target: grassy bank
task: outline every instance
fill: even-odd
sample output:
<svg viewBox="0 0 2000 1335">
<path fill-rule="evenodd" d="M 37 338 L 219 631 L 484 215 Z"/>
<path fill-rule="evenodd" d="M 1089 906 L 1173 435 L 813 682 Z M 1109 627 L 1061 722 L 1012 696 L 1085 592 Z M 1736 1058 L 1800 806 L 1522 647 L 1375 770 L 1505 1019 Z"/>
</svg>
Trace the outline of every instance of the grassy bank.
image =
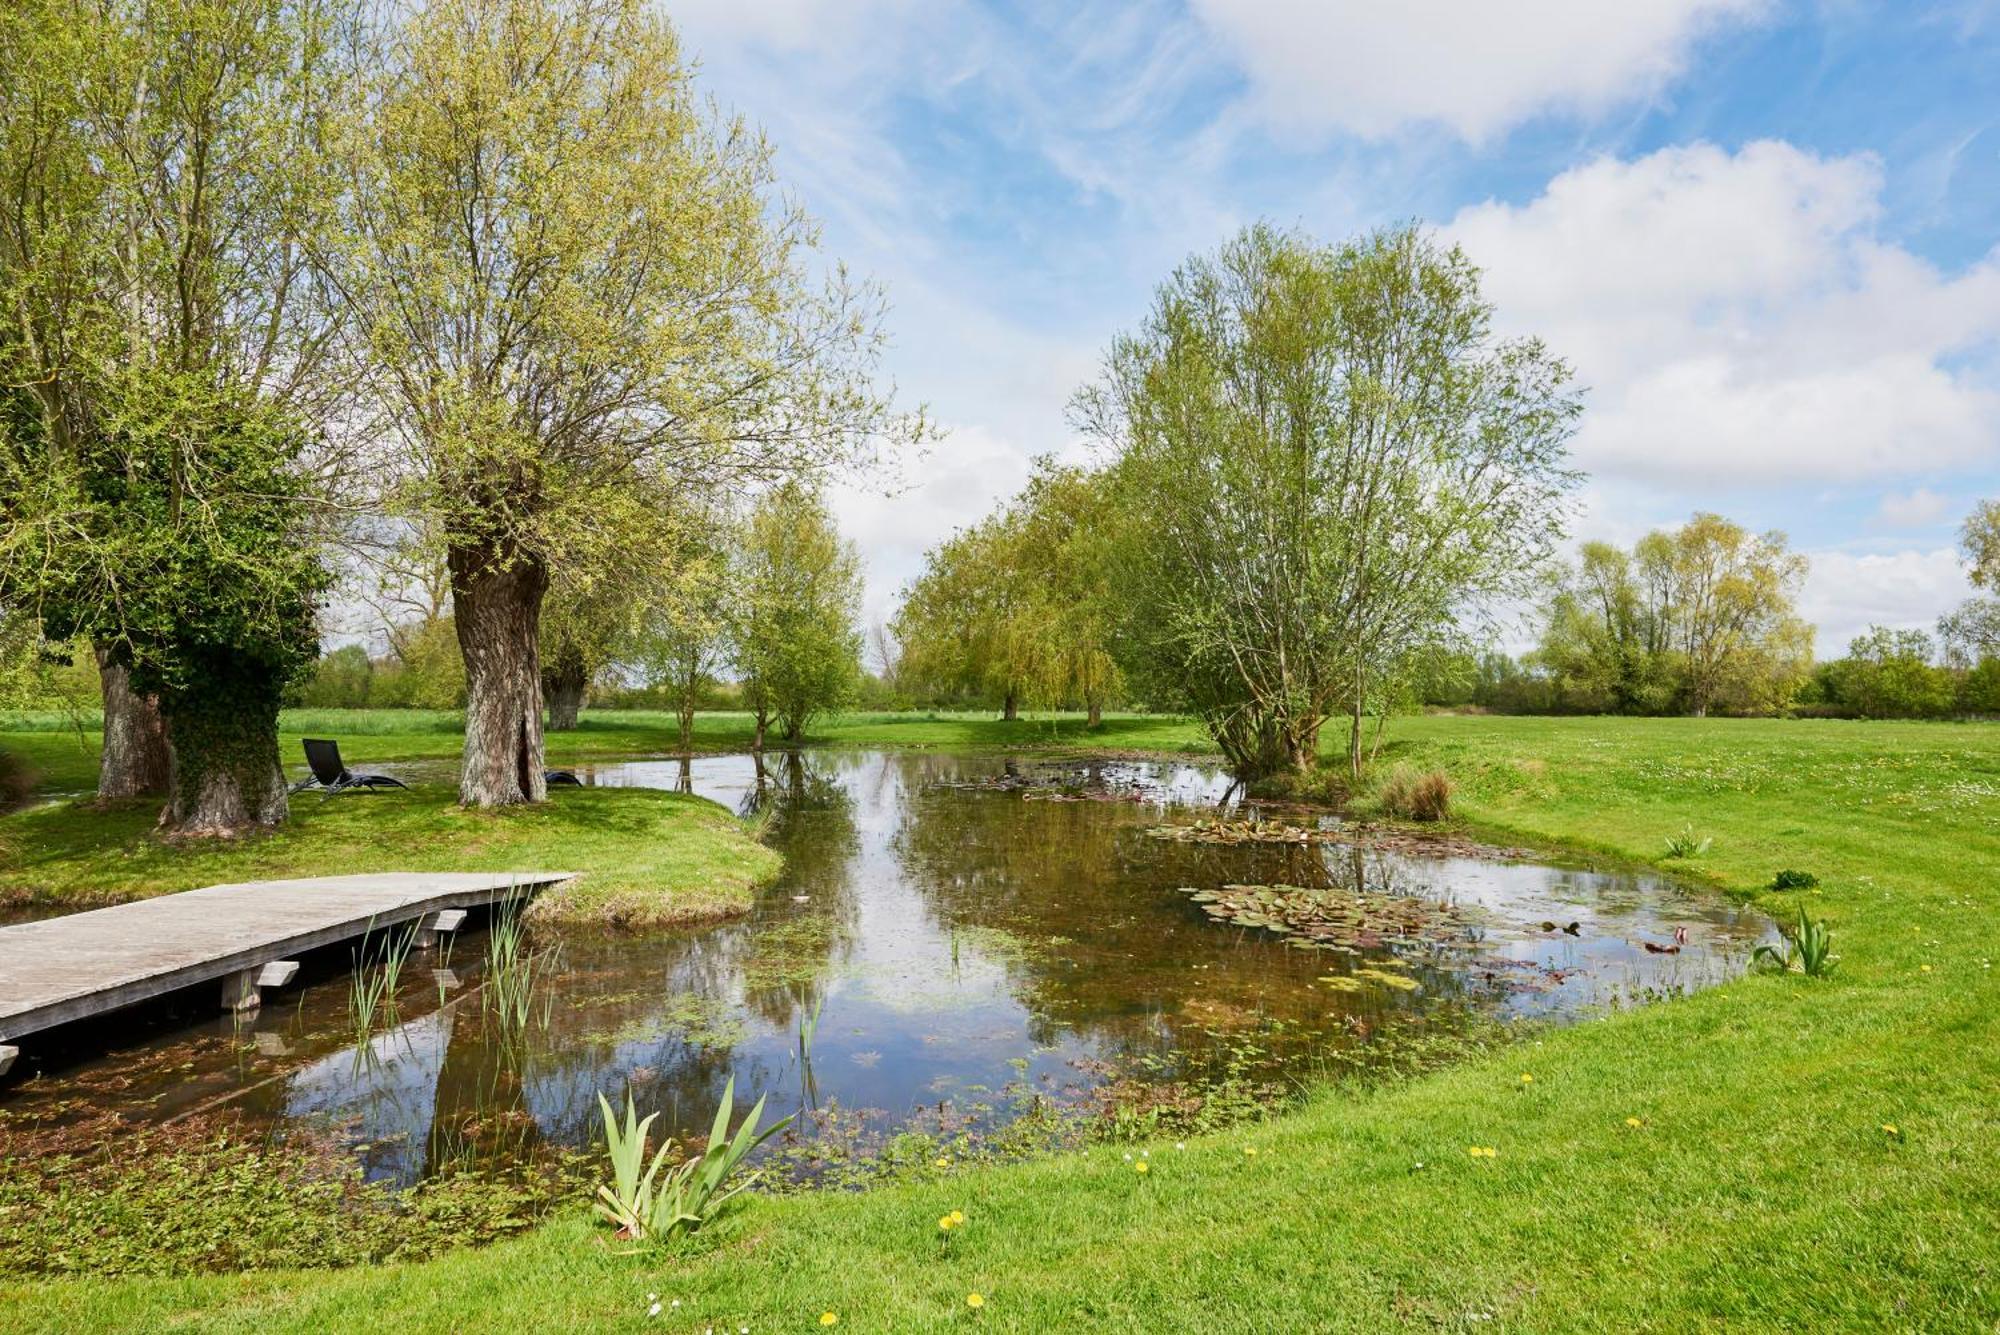
<svg viewBox="0 0 2000 1335">
<path fill-rule="evenodd" d="M 1816 872 L 1822 884 L 1802 898 L 1833 924 L 1841 967 L 1831 980 L 1762 976 L 1551 1033 L 1540 1041 L 1404 1085 L 1353 1096 L 1331 1091 L 1255 1133 L 1151 1149 L 1147 1174 L 1108 1148 L 1034 1165 L 960 1173 L 862 1194 L 750 1201 L 670 1257 L 624 1257 L 579 1212 L 518 1239 L 428 1262 L 321 1273 L 39 1284 L 0 1291 L 0 1310 L 23 1329 L 814 1329 L 829 1310 L 844 1329 L 1057 1328 L 1670 1330 L 1740 1328 L 1990 1330 L 2000 1315 L 2000 940 L 2000 729 L 1956 725 L 1453 718 L 1398 723 L 1388 758 L 1447 768 L 1459 782 L 1458 810 L 1479 827 L 1652 860 L 1684 825 L 1714 840 L 1689 871 L 1751 896 L 1782 866 Z M 929 721 L 861 729 L 838 740 L 981 744 L 929 735 L 961 725 Z M 1188 745 L 1186 725 L 1148 719 L 1104 740 L 1106 746 Z M 953 1208 L 969 1217 L 944 1246 L 934 1221 Z M 1802 895 L 1764 893 L 1765 907 L 1786 915 Z M 682 1304 L 647 1318 L 648 1294 Z"/>
<path fill-rule="evenodd" d="M 775 873 L 779 860 L 732 814 L 702 798 L 638 789 L 569 789 L 535 809 L 484 811 L 462 809 L 448 787 L 421 784 L 408 791 L 350 795 L 328 801 L 309 793 L 294 801 L 291 821 L 276 832 L 230 841 L 165 842 L 154 835 L 156 804 L 142 801 L 105 810 L 64 799 L 0 816 L 0 900 L 83 905 L 168 893 L 214 883 L 375 870 L 571 870 L 582 874 L 576 885 L 544 897 L 533 911 L 541 917 L 646 924 L 699 921 L 747 910 L 756 884 Z"/>
</svg>

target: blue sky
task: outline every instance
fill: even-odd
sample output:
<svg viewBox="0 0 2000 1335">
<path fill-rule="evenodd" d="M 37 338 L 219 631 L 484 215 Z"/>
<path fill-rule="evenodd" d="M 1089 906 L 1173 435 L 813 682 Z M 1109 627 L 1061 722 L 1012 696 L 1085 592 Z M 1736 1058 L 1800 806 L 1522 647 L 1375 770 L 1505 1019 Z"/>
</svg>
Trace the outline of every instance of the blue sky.
<svg viewBox="0 0 2000 1335">
<path fill-rule="evenodd" d="M 1925 625 L 1968 592 L 1952 546 L 1955 527 L 1975 499 L 2000 489 L 2000 0 L 1925 5 L 1763 0 L 1264 0 L 1004 5 L 935 0 L 694 0 L 669 6 L 713 96 L 769 131 L 786 185 L 824 223 L 826 250 L 888 289 L 891 373 L 905 401 L 924 403 L 947 432 L 895 497 L 843 488 L 839 514 L 869 561 L 868 617 L 886 618 L 926 548 L 1017 489 L 1036 453 L 1083 457 L 1062 409 L 1113 334 L 1141 319 L 1154 287 L 1179 260 L 1261 217 L 1330 238 L 1416 218 L 1462 244 L 1482 267 L 1503 328 L 1540 334 L 1575 364 L 1590 396 L 1574 456 L 1589 474 L 1575 533 L 1624 541 L 1702 508 L 1788 534 L 1815 570 L 1802 601 L 1830 657 L 1867 624 Z"/>
</svg>

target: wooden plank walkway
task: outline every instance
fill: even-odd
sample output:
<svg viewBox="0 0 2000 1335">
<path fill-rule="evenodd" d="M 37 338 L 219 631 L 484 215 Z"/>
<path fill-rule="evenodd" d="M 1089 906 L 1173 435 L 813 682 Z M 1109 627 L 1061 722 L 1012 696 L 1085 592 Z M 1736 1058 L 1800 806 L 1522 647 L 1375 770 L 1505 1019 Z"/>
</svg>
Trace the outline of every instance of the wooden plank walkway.
<svg viewBox="0 0 2000 1335">
<path fill-rule="evenodd" d="M 572 872 L 392 873 L 349 875 L 218 885 L 0 929 L 0 1042 L 160 996 L 168 992 L 212 980 L 224 981 L 224 1005 L 255 1006 L 258 988 L 289 982 L 297 953 L 364 935 L 367 931 L 423 919 L 441 931 L 453 926 L 464 911 L 571 879 Z M 0 1047 L 0 1072 L 14 1054 Z"/>
</svg>

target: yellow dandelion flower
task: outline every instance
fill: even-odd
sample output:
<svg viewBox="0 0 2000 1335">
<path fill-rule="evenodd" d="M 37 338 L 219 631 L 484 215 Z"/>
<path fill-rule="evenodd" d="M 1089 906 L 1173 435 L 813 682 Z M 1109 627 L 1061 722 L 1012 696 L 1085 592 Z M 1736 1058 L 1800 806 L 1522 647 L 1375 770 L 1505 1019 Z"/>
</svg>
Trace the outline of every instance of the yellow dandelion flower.
<svg viewBox="0 0 2000 1335">
<path fill-rule="evenodd" d="M 1520 1077 L 1520 1083 L 1524 1084 L 1529 1084 L 1533 1082 L 1533 1075 L 1524 1072 Z"/>
<path fill-rule="evenodd" d="M 949 1217 L 954 1225 L 961 1225 L 965 1223 L 965 1215 L 960 1211 L 954 1210 L 950 1213 Z"/>
<path fill-rule="evenodd" d="M 950 1163 L 949 1158 L 940 1156 L 935 1162 L 935 1166 L 940 1169 L 947 1168 Z"/>
<path fill-rule="evenodd" d="M 1143 1175 L 1149 1173 L 1149 1164 L 1143 1160 L 1135 1164 L 1135 1171 L 1139 1174 Z"/>
<path fill-rule="evenodd" d="M 976 1293 L 969 1293 L 966 1298 L 966 1304 L 969 1308 L 976 1309 L 983 1307 L 985 1302 L 983 1296 L 975 1292 Z"/>
<path fill-rule="evenodd" d="M 838 1324 L 839 1318 L 837 1314 L 831 1311 L 824 1311 L 819 1318 L 819 1324 L 822 1326 L 832 1326 Z"/>
<path fill-rule="evenodd" d="M 1881 1128 L 1883 1132 L 1892 1137 L 1898 1136 L 1900 1134 L 1896 1125 L 1892 1124 L 1883 1124 Z"/>
<path fill-rule="evenodd" d="M 1257 1147 L 1252 1146 L 1245 1146 L 1243 1152 L 1246 1157 L 1254 1158 L 1258 1153 Z"/>
<path fill-rule="evenodd" d="M 1932 965 L 1925 963 L 1920 965 L 1920 970 L 1927 973 L 1932 971 Z"/>
<path fill-rule="evenodd" d="M 953 1226 L 953 1221 L 950 1215 L 946 1214 L 938 1219 L 938 1226 L 940 1230 L 948 1232 Z"/>
<path fill-rule="evenodd" d="M 1628 1116 L 1625 1120 L 1626 1126 L 1636 1128 L 1642 1126 L 1642 1120 L 1635 1116 Z"/>
</svg>

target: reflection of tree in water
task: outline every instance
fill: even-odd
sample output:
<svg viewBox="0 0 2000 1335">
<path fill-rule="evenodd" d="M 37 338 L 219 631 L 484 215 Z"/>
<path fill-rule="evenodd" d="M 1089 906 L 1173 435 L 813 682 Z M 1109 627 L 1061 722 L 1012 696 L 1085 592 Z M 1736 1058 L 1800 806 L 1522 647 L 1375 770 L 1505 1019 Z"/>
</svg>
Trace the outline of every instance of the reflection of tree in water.
<svg viewBox="0 0 2000 1335">
<path fill-rule="evenodd" d="M 908 761 L 912 789 L 894 845 L 904 871 L 946 933 L 971 928 L 1008 934 L 989 945 L 1030 1014 L 1035 1042 L 1048 1044 L 1069 1029 L 1125 1055 L 1208 1045 L 1211 1034 L 1260 1030 L 1270 1046 L 1285 1046 L 1287 1037 L 1349 1032 L 1350 1016 L 1368 1025 L 1417 1005 L 1412 994 L 1387 988 L 1344 994 L 1313 985 L 1317 976 L 1347 969 L 1346 957 L 1290 947 L 1267 931 L 1216 925 L 1180 893 L 1180 887 L 1255 882 L 1400 894 L 1414 888 L 1397 865 L 1340 846 L 1184 844 L 1148 839 L 1142 829 L 1159 818 L 1152 806 L 1117 802 L 1040 800 L 1010 792 L 920 786 L 927 781 L 959 782 L 1015 772 L 1006 766 L 925 756 Z"/>
<path fill-rule="evenodd" d="M 861 842 L 854 818 L 854 801 L 841 771 L 856 764 L 817 756 L 810 759 L 789 751 L 777 762 L 763 802 L 767 842 L 785 858 L 781 878 L 764 894 L 747 925 L 748 951 L 741 966 L 745 1005 L 777 1028 L 791 1028 L 821 999 L 828 977 L 851 953 L 858 910 L 852 877 Z"/>
</svg>

